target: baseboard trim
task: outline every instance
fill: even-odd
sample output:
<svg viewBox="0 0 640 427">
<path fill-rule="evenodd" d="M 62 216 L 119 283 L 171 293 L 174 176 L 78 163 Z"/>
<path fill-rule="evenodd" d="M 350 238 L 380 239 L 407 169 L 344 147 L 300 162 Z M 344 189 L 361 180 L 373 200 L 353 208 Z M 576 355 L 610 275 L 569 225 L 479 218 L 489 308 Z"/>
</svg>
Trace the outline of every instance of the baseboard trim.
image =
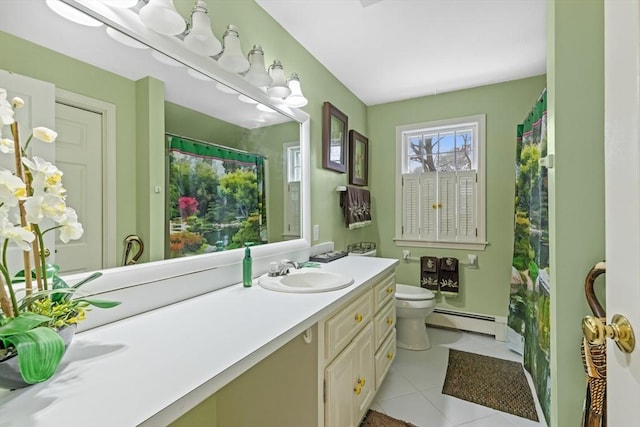
<svg viewBox="0 0 640 427">
<path fill-rule="evenodd" d="M 507 318 L 503 316 L 494 316 L 441 308 L 436 308 L 432 314 L 427 319 L 427 324 L 430 325 L 457 329 L 467 331 L 480 333 L 494 336 L 497 341 L 506 341 L 507 323 Z"/>
</svg>

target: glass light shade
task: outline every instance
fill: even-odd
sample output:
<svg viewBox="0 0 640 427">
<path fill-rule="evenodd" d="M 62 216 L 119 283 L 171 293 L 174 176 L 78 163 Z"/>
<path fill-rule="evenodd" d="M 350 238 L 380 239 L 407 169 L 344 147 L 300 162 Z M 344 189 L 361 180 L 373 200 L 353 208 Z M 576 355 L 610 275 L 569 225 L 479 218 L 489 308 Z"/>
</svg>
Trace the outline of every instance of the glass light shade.
<svg viewBox="0 0 640 427">
<path fill-rule="evenodd" d="M 191 29 L 185 37 L 183 41 L 185 46 L 190 50 L 198 54 L 205 56 L 213 56 L 219 54 L 222 50 L 222 45 L 219 40 L 215 37 L 211 29 L 211 25 L 206 6 L 204 2 L 200 0 L 196 2 L 191 15 Z"/>
<path fill-rule="evenodd" d="M 250 68 L 244 78 L 251 84 L 258 87 L 267 87 L 272 83 L 272 79 L 266 71 L 264 59 L 264 53 L 260 45 L 254 45 L 252 50 L 249 52 L 248 56 L 250 64 Z"/>
<path fill-rule="evenodd" d="M 101 2 L 109 6 L 120 8 L 130 8 L 134 6 L 138 3 L 138 0 L 101 0 Z"/>
<path fill-rule="evenodd" d="M 148 49 L 148 46 L 121 32 L 111 27 L 107 27 L 106 32 L 112 39 L 126 46 L 138 49 Z"/>
<path fill-rule="evenodd" d="M 307 105 L 308 101 L 302 93 L 301 88 L 301 84 L 298 75 L 295 73 L 293 73 L 288 81 L 288 86 L 291 90 L 291 94 L 285 98 L 285 102 L 288 106 L 298 108 L 302 107 Z"/>
<path fill-rule="evenodd" d="M 229 25 L 223 36 L 223 50 L 218 62 L 218 63 L 224 70 L 235 73 L 241 73 L 247 71 L 250 65 L 248 60 L 242 54 L 238 31 L 234 25 Z"/>
<path fill-rule="evenodd" d="M 104 24 L 101 22 L 69 5 L 59 0 L 46 0 L 46 5 L 58 15 L 72 22 L 82 25 L 92 27 L 98 27 Z"/>
<path fill-rule="evenodd" d="M 183 33 L 186 28 L 186 22 L 176 10 L 172 0 L 150 0 L 147 4 L 140 9 L 139 16 L 143 24 L 150 29 L 158 33 L 166 35 L 175 35 Z"/>
<path fill-rule="evenodd" d="M 291 93 L 291 89 L 287 85 L 285 78 L 284 71 L 282 65 L 279 60 L 274 60 L 274 62 L 269 68 L 269 74 L 273 80 L 272 84 L 268 87 L 267 92 L 268 95 L 275 98 L 285 98 Z"/>
</svg>

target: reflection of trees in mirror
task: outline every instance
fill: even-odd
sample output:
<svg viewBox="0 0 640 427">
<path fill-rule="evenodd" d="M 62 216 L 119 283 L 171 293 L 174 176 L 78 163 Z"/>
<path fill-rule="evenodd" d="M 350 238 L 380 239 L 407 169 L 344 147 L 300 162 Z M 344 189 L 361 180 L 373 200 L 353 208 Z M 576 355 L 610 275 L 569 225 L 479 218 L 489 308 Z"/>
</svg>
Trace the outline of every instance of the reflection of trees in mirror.
<svg viewBox="0 0 640 427">
<path fill-rule="evenodd" d="M 204 253 L 214 252 L 242 247 L 246 241 L 258 244 L 268 243 L 266 228 L 266 216 L 264 186 L 264 157 L 257 155 L 175 137 L 170 137 L 169 203 L 170 226 L 169 231 L 169 257 L 173 258 Z"/>
</svg>

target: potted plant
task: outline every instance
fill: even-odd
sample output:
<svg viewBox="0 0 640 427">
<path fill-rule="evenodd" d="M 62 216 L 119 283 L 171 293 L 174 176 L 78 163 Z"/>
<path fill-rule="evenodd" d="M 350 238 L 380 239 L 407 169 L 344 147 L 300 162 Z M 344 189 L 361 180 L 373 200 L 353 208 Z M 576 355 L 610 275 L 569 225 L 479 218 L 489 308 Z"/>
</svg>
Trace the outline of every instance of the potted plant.
<svg viewBox="0 0 640 427">
<path fill-rule="evenodd" d="M 39 157 L 28 158 L 28 148 L 33 139 L 52 144 L 57 136 L 56 132 L 44 127 L 35 128 L 24 145 L 20 144 L 18 123 L 14 119 L 14 110 L 23 106 L 24 102 L 18 96 L 8 103 L 6 90 L 0 87 L 0 153 L 13 155 L 15 171 L 0 169 L 0 388 L 16 388 L 45 381 L 54 374 L 73 336 L 77 323 L 85 319 L 85 312 L 90 305 L 102 308 L 110 308 L 120 303 L 83 298 L 78 292 L 81 286 L 102 275 L 96 272 L 70 287 L 58 274 L 60 267 L 46 263 L 46 251 L 43 235 L 58 229 L 61 242 L 79 239 L 84 231 L 75 211 L 65 203 L 65 190 L 62 184 L 62 172 L 54 165 Z M 21 266 L 10 265 L 7 255 L 10 244 L 18 246 L 23 252 Z M 7 125 L 13 138 L 4 137 L 2 130 Z"/>
</svg>

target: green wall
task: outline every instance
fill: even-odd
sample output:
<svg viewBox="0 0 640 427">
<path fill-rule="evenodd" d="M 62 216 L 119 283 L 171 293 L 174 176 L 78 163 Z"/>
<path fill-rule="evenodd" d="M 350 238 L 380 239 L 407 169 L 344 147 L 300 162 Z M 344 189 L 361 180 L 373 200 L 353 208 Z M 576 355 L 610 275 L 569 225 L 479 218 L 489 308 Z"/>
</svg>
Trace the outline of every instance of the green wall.
<svg viewBox="0 0 640 427">
<path fill-rule="evenodd" d="M 0 68 L 19 74 L 50 82 L 63 89 L 114 104 L 116 108 L 116 162 L 117 166 L 116 191 L 118 199 L 116 217 L 116 242 L 121 242 L 129 234 L 137 234 L 135 213 L 136 195 L 136 87 L 134 82 L 47 49 L 0 31 L 0 45 L 2 49 L 0 56 Z M 120 253 L 116 253 L 118 261 Z"/>
<path fill-rule="evenodd" d="M 578 425 L 584 397 L 585 379 L 579 350 L 582 317 L 590 313 L 585 300 L 584 279 L 590 268 L 605 257 L 604 200 L 604 0 L 573 1 L 569 0 L 547 0 L 548 152 L 555 154 L 555 167 L 549 171 L 550 196 L 550 243 L 552 292 L 551 297 L 551 370 L 552 374 L 551 403 L 551 426 Z"/>
<path fill-rule="evenodd" d="M 367 236 L 378 242 L 379 254 L 385 257 L 402 258 L 402 249 L 410 249 L 412 258 L 425 255 L 442 256 L 453 256 L 465 261 L 468 253 L 477 254 L 479 269 L 460 268 L 462 291 L 454 298 L 439 297 L 438 305 L 470 312 L 503 316 L 507 315 L 513 243 L 514 191 L 515 179 L 515 145 L 516 125 L 523 121 L 547 83 L 544 75 L 530 78 L 374 106 L 368 109 L 368 129 L 370 157 L 370 184 L 372 193 L 374 225 Z M 489 244 L 484 251 L 435 249 L 396 246 L 393 240 L 395 229 L 395 186 L 396 126 L 472 115 L 486 113 L 486 196 L 487 240 Z M 419 281 L 419 263 L 401 263 L 397 269 L 397 282 L 416 285 Z"/>
</svg>

